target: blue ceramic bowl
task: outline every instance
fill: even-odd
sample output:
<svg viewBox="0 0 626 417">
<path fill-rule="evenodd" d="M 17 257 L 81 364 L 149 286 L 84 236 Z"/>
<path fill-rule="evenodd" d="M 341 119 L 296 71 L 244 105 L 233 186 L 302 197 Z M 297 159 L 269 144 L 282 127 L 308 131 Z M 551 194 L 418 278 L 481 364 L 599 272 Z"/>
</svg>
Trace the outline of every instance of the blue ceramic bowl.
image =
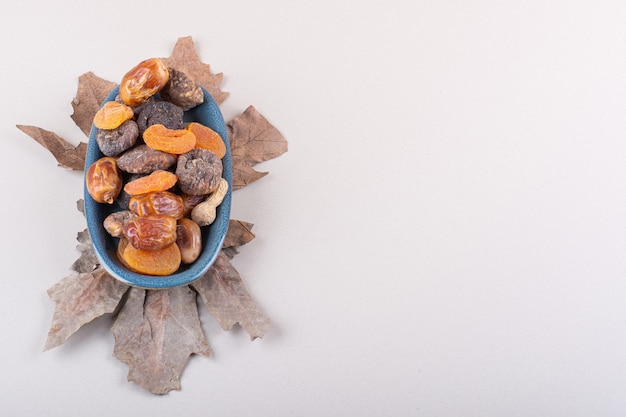
<svg viewBox="0 0 626 417">
<path fill-rule="evenodd" d="M 202 227 L 202 235 L 203 247 L 202 252 L 198 259 L 191 265 L 182 265 L 178 272 L 167 276 L 153 276 L 136 273 L 129 270 L 121 264 L 116 254 L 119 239 L 111 237 L 103 227 L 103 221 L 111 212 L 121 210 L 116 204 L 111 205 L 98 203 L 90 196 L 85 186 L 84 194 L 85 210 L 88 229 L 91 236 L 95 253 L 104 268 L 116 279 L 133 286 L 149 289 L 165 289 L 189 284 L 202 276 L 211 266 L 217 257 L 221 248 L 227 232 L 230 214 L 232 183 L 232 172 L 231 151 L 225 124 L 221 113 L 217 104 L 204 88 L 204 103 L 186 112 L 184 117 L 186 122 L 196 121 L 216 131 L 224 140 L 227 150 L 223 161 L 223 176 L 229 184 L 228 192 L 223 201 L 217 208 L 216 219 L 211 225 Z M 92 126 L 86 158 L 86 168 L 94 162 L 104 156 L 101 152 L 95 138 L 96 129 Z M 103 104 L 116 98 L 119 89 L 117 86 L 105 100 Z"/>
</svg>

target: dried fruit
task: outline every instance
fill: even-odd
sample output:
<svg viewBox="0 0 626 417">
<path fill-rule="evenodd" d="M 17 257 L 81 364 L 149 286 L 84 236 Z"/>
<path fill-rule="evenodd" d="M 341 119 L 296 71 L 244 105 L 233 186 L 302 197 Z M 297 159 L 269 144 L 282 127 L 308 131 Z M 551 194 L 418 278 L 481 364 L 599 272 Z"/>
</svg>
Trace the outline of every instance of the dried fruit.
<svg viewBox="0 0 626 417">
<path fill-rule="evenodd" d="M 176 229 L 177 237 L 176 243 L 180 250 L 182 263 L 187 264 L 193 263 L 199 256 L 202 250 L 202 239 L 200 226 L 192 220 L 187 218 L 182 218 L 178 220 Z"/>
<path fill-rule="evenodd" d="M 153 149 L 144 144 L 141 144 L 123 153 L 117 160 L 119 168 L 125 172 L 137 174 L 149 174 L 157 170 L 166 170 L 173 166 L 177 160 L 176 155 L 171 154 Z"/>
<path fill-rule="evenodd" d="M 154 149 L 173 154 L 182 154 L 188 152 L 194 148 L 196 143 L 196 139 L 193 133 L 185 129 L 170 129 L 161 124 L 156 124 L 147 128 L 143 134 L 144 143 Z"/>
<path fill-rule="evenodd" d="M 213 152 L 221 159 L 226 155 L 226 146 L 220 135 L 212 129 L 197 122 L 190 122 L 187 129 L 195 135 L 196 139 L 196 147 L 206 149 Z"/>
<path fill-rule="evenodd" d="M 91 164 L 86 173 L 85 180 L 86 187 L 90 195 L 96 202 L 103 203 L 112 204 L 120 193 L 122 186 L 121 174 L 117 166 L 115 159 L 110 157 L 103 157 Z"/>
<path fill-rule="evenodd" d="M 170 245 L 176 241 L 176 219 L 171 216 L 162 214 L 156 214 L 138 217 L 135 217 L 127 221 L 123 228 L 123 235 L 131 244 L 135 248 L 145 250 L 158 250 Z"/>
<path fill-rule="evenodd" d="M 175 185 L 178 179 L 176 175 L 168 171 L 161 170 L 157 170 L 148 175 L 128 182 L 124 187 L 124 191 L 131 195 L 136 195 L 159 191 L 166 191 Z"/>
<path fill-rule="evenodd" d="M 120 239 L 117 252 L 118 259 L 129 269 L 135 272 L 148 275 L 161 276 L 169 275 L 177 271 L 181 263 L 181 255 L 178 246 L 174 243 L 162 249 L 158 250 L 148 251 L 134 248 L 127 239 Z"/>
<path fill-rule="evenodd" d="M 181 196 L 183 203 L 183 217 L 189 217 L 193 208 L 205 200 L 207 196 L 205 195 L 191 195 L 182 193 Z"/>
<path fill-rule="evenodd" d="M 121 211 L 113 212 L 104 219 L 103 226 L 105 229 L 111 236 L 116 237 L 120 237 L 123 235 L 123 231 L 124 227 L 129 220 L 135 217 L 135 214 L 129 210 L 123 210 Z"/>
<path fill-rule="evenodd" d="M 183 118 L 184 114 L 184 110 L 180 107 L 172 103 L 165 101 L 153 101 L 153 100 L 141 106 L 136 118 L 140 133 L 143 133 L 149 126 L 157 124 L 161 124 L 170 129 L 180 129 L 184 128 L 184 123 Z"/>
<path fill-rule="evenodd" d="M 204 95 L 202 90 L 199 85 L 195 82 L 183 72 L 172 68 L 168 68 L 170 75 L 168 83 L 165 86 L 160 93 L 161 97 L 165 100 L 183 108 L 183 110 L 188 110 L 204 102 Z"/>
<path fill-rule="evenodd" d="M 123 76 L 119 89 L 119 95 L 122 101 L 130 106 L 137 106 L 145 102 L 147 99 L 155 94 L 164 87 L 169 78 L 169 74 L 168 70 L 159 58 L 151 58 L 141 62 L 130 70 Z"/>
<path fill-rule="evenodd" d="M 137 141 L 139 134 L 138 128 L 136 122 L 133 120 L 127 120 L 116 128 L 109 130 L 97 128 L 95 135 L 95 138 L 102 153 L 107 156 L 116 156 L 133 147 Z"/>
<path fill-rule="evenodd" d="M 131 197 L 129 204 L 129 210 L 139 216 L 143 216 L 153 214 L 166 214 L 180 220 L 183 216 L 184 208 L 183 203 L 183 199 L 179 196 L 171 192 L 165 191 L 161 191 L 159 192 L 153 192 Z"/>
<path fill-rule="evenodd" d="M 126 121 L 134 117 L 134 112 L 128 105 L 114 101 L 109 101 L 104 104 L 96 113 L 93 120 L 93 123 L 97 128 L 110 130 L 118 127 Z"/>
<path fill-rule="evenodd" d="M 204 195 L 213 192 L 217 187 L 221 178 L 223 168 L 221 160 L 213 152 L 200 148 L 195 148 L 190 152 L 180 155 L 177 163 L 176 174 L 179 179 L 179 185 L 182 192 L 192 195 Z"/>
</svg>

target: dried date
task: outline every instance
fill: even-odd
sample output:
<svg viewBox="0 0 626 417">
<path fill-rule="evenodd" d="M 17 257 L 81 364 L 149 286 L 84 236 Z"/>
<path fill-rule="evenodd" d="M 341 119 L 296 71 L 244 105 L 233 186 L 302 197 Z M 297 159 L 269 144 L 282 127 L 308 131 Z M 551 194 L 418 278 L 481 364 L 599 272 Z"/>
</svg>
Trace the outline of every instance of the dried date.
<svg viewBox="0 0 626 417">
<path fill-rule="evenodd" d="M 123 235 L 130 243 L 134 248 L 144 250 L 157 250 L 162 249 L 170 245 L 176 241 L 177 237 L 176 231 L 177 223 L 176 219 L 171 216 L 162 214 L 155 214 L 139 217 L 135 217 L 126 222 L 123 228 Z"/>
</svg>

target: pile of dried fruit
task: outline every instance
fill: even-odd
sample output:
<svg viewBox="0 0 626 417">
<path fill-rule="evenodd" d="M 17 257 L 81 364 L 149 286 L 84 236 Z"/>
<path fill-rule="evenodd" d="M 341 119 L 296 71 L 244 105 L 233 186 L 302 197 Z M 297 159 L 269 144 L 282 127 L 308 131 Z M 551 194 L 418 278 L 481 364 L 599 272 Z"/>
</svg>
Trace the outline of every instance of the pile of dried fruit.
<svg viewBox="0 0 626 417">
<path fill-rule="evenodd" d="M 177 271 L 181 265 L 193 263 L 202 251 L 201 227 L 211 224 L 215 218 L 216 208 L 222 201 L 228 190 L 228 183 L 222 176 L 222 159 L 226 153 L 226 145 L 218 133 L 198 122 L 184 123 L 184 112 L 204 102 L 202 88 L 182 71 L 166 67 L 161 59 L 153 58 L 141 62 L 122 77 L 117 100 L 106 102 L 94 116 L 95 139 L 103 156 L 88 167 L 85 178 L 87 191 L 97 203 L 117 204 L 117 209 L 104 220 L 103 226 L 112 237 L 120 238 L 117 255 L 121 263 L 132 271 L 142 274 L 160 276 L 169 275 Z"/>
</svg>

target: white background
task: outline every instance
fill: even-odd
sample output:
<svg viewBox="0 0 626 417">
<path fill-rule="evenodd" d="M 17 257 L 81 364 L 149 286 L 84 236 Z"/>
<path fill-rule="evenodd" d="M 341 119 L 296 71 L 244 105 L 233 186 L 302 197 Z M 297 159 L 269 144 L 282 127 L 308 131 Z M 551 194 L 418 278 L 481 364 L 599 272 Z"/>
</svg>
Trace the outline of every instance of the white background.
<svg viewBox="0 0 626 417">
<path fill-rule="evenodd" d="M 19 1 L 6 6 L 0 17 L 2 99 L 0 105 L 2 156 L 2 234 L 0 272 L 0 411 L 7 416 L 479 416 L 625 416 L 626 412 L 626 2 L 622 1 L 491 1 L 327 0 L 305 1 Z M 191 358 L 182 376 L 182 391 L 156 397 L 126 381 L 127 367 L 112 356 L 111 316 L 105 316 L 84 327 L 60 348 L 42 353 L 54 306 L 45 291 L 67 274 L 77 256 L 75 236 L 86 226 L 74 203 L 82 196 L 82 174 L 59 169 L 49 153 L 15 128 L 15 124 L 32 124 L 51 130 L 75 144 L 85 139 L 69 117 L 79 74 L 89 71 L 114 82 L 143 58 L 169 56 L 177 37 L 192 35 L 201 58 L 224 76 L 223 89 L 231 94 L 221 108 L 229 120 L 252 104 L 287 137 L 290 152 L 257 167 L 271 174 L 234 195 L 232 217 L 252 222 L 257 236 L 234 260 L 253 297 L 274 322 L 264 339 L 251 342 L 241 328 L 225 333 L 206 312 L 200 317 L 214 356 Z"/>
</svg>

